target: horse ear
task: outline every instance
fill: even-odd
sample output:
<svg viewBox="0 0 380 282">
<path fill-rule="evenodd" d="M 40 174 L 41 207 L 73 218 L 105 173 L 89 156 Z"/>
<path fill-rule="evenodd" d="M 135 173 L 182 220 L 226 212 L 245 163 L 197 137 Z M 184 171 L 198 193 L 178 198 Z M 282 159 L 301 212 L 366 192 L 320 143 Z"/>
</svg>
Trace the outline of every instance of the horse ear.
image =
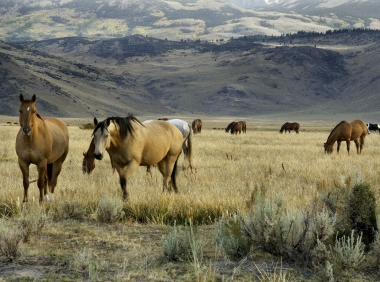
<svg viewBox="0 0 380 282">
<path fill-rule="evenodd" d="M 36 101 L 36 96 L 37 95 L 33 94 L 31 101 L 34 102 Z"/>
<path fill-rule="evenodd" d="M 98 123 L 98 121 L 96 117 L 94 117 L 94 125 L 96 126 Z"/>
<path fill-rule="evenodd" d="M 23 103 L 24 99 L 23 94 L 20 94 L 19 98 L 21 103 L 22 101 Z"/>
</svg>

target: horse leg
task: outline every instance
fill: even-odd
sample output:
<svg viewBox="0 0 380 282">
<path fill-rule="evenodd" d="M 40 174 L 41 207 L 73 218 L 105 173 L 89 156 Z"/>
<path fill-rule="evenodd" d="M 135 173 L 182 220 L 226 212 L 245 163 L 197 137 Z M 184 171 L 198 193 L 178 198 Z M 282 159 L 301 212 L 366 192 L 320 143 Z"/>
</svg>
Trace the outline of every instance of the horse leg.
<svg viewBox="0 0 380 282">
<path fill-rule="evenodd" d="M 365 135 L 362 135 L 360 138 L 360 154 L 362 150 L 364 145 L 365 139 Z"/>
<path fill-rule="evenodd" d="M 360 144 L 358 139 L 356 140 L 354 140 L 355 146 L 356 144 L 357 154 L 360 154 L 361 150 L 361 144 Z"/>
<path fill-rule="evenodd" d="M 164 193 L 166 189 L 167 190 L 170 192 L 169 187 L 169 180 L 167 170 L 167 159 L 165 159 L 163 160 L 157 164 L 157 166 L 160 172 L 163 176 L 163 188 L 162 192 Z"/>
<path fill-rule="evenodd" d="M 171 191 L 171 187 L 172 185 L 175 193 L 178 193 L 178 189 L 176 183 L 175 174 L 173 175 L 174 174 L 177 167 L 178 155 L 177 157 L 173 156 L 167 156 L 164 160 L 157 164 L 160 171 L 163 176 L 163 192 L 166 190 Z M 170 184 L 170 178 L 171 180 L 171 186 Z"/>
<path fill-rule="evenodd" d="M 53 196 L 55 188 L 57 184 L 57 180 L 60 173 L 62 169 L 62 165 L 67 156 L 68 150 L 58 159 L 58 160 L 51 164 L 47 164 L 47 176 L 50 195 L 46 190 L 45 193 L 46 199 L 50 201 L 53 200 Z"/>
<path fill-rule="evenodd" d="M 127 181 L 134 171 L 138 168 L 139 164 L 136 161 L 132 160 L 134 161 L 130 161 L 126 167 L 121 167 L 114 163 L 115 168 L 117 171 L 119 175 L 120 184 L 122 191 L 124 200 L 128 199 L 127 185 Z"/>
<path fill-rule="evenodd" d="M 47 170 L 47 165 L 46 160 L 43 160 L 38 166 L 38 178 L 37 183 L 40 193 L 39 202 L 42 203 L 43 201 L 44 195 L 46 194 L 47 190 L 47 174 L 46 176 Z"/>
<path fill-rule="evenodd" d="M 346 140 L 347 148 L 348 154 L 349 156 L 350 148 L 350 140 L 348 140 L 350 139 Z"/>
<path fill-rule="evenodd" d="M 49 191 L 46 191 L 45 196 L 46 200 L 50 201 L 53 200 L 53 196 L 55 188 L 57 184 L 57 180 L 62 168 L 62 162 L 58 162 L 58 161 L 50 165 L 49 163 L 47 166 L 47 175 L 49 190 L 50 193 L 47 192 Z"/>
<path fill-rule="evenodd" d="M 27 164 L 24 162 L 19 160 L 19 166 L 22 172 L 23 176 L 23 182 L 24 192 L 23 203 L 27 202 L 28 200 L 28 196 L 29 178 L 29 164 Z"/>
<path fill-rule="evenodd" d="M 147 174 L 148 172 L 149 174 L 152 178 L 151 166 L 147 166 L 146 170 Z"/>
</svg>

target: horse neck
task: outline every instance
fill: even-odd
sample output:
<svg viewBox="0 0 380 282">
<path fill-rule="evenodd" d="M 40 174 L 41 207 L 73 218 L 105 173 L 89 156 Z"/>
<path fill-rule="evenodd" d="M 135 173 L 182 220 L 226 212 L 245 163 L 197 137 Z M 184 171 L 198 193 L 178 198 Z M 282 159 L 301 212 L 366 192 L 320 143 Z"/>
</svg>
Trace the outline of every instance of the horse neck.
<svg viewBox="0 0 380 282">
<path fill-rule="evenodd" d="M 32 139 L 36 139 L 41 137 L 42 136 L 46 137 L 47 126 L 45 122 L 41 117 L 35 116 L 33 118 L 33 127 L 31 131 L 30 138 Z"/>
<path fill-rule="evenodd" d="M 334 128 L 331 133 L 330 133 L 326 142 L 328 144 L 333 144 L 337 141 L 338 137 L 338 132 L 336 128 Z"/>
</svg>

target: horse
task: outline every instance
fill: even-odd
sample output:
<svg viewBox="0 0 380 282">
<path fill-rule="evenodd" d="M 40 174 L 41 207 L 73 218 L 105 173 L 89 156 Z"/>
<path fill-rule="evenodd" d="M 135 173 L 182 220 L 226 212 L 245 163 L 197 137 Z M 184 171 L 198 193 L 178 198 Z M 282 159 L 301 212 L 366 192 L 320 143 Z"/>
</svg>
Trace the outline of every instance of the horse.
<svg viewBox="0 0 380 282">
<path fill-rule="evenodd" d="M 194 134 L 201 133 L 202 125 L 202 120 L 200 119 L 195 119 L 194 121 L 193 119 L 192 126 L 193 132 Z"/>
<path fill-rule="evenodd" d="M 371 131 L 379 131 L 380 134 L 380 125 L 378 124 L 366 123 L 367 129 L 368 129 L 367 133 L 370 134 Z"/>
<path fill-rule="evenodd" d="M 227 132 L 231 131 L 230 132 L 231 134 L 235 134 L 239 133 L 240 134 L 241 132 L 245 133 L 246 131 L 246 122 L 244 121 L 240 121 L 236 122 L 234 121 L 230 123 L 225 130 Z"/>
<path fill-rule="evenodd" d="M 283 124 L 279 132 L 282 133 L 285 131 L 285 135 L 288 130 L 289 134 L 291 130 L 294 130 L 298 135 L 299 133 L 300 124 L 296 122 L 291 123 L 287 122 Z"/>
<path fill-rule="evenodd" d="M 189 166 L 188 167 L 192 170 L 193 166 L 192 165 L 192 131 L 190 126 L 187 122 L 180 119 L 162 119 L 157 120 L 163 120 L 173 124 L 179 129 L 183 137 L 182 151 L 183 151 L 185 161 L 187 158 Z M 94 152 L 95 148 L 94 143 L 92 138 L 88 151 L 83 153 L 82 170 L 83 174 L 90 174 L 95 167 L 95 161 Z M 147 120 L 142 122 L 143 124 L 154 120 Z M 148 167 L 146 171 L 150 173 L 150 167 Z"/>
<path fill-rule="evenodd" d="M 230 123 L 229 123 L 225 130 L 226 133 L 231 132 L 232 135 L 233 132 L 232 131 L 233 127 L 236 122 L 234 121 Z"/>
<path fill-rule="evenodd" d="M 24 203 L 28 201 L 29 175 L 29 167 L 31 163 L 37 166 L 38 174 L 37 184 L 40 192 L 39 201 L 42 204 L 44 196 L 49 200 L 53 199 L 53 194 L 57 183 L 57 179 L 62 169 L 62 165 L 65 160 L 69 150 L 69 138 L 68 129 L 65 123 L 56 118 L 49 118 L 43 119 L 39 114 L 35 105 L 36 97 L 35 93 L 30 100 L 24 99 L 22 93 L 19 98 L 21 103 L 19 109 L 19 123 L 21 127 L 16 138 L 16 151 L 18 158 L 18 163 L 23 176 L 24 195 L 23 200 Z M 47 187 L 49 185 L 50 195 L 48 195 Z"/>
<path fill-rule="evenodd" d="M 325 153 L 331 154 L 333 151 L 333 146 L 336 140 L 337 142 L 337 151 L 339 154 L 340 145 L 342 141 L 346 141 L 348 154 L 350 150 L 350 141 L 354 141 L 356 145 L 357 150 L 357 154 L 360 154 L 363 148 L 364 143 L 367 132 L 367 126 L 363 121 L 359 120 L 355 120 L 351 122 L 342 121 L 338 124 L 334 128 L 329 135 L 325 144 L 324 142 Z"/>
<path fill-rule="evenodd" d="M 90 144 L 90 145 L 87 151 L 83 153 L 82 170 L 83 174 L 91 174 L 91 173 L 95 168 L 95 158 L 94 156 L 95 146 L 93 138 L 92 137 Z"/>
<path fill-rule="evenodd" d="M 164 121 L 153 121 L 146 123 L 142 123 L 136 118 L 132 116 L 124 117 L 109 117 L 100 123 L 95 117 L 94 120 L 95 128 L 92 135 L 95 147 L 94 156 L 97 160 L 102 160 L 104 155 L 104 149 L 108 152 L 113 168 L 118 172 L 123 195 L 123 199 L 127 199 L 128 195 L 126 187 L 128 180 L 138 166 L 148 166 L 157 165 L 159 170 L 163 176 L 163 191 L 169 190 L 169 182 L 171 179 L 171 185 L 177 194 L 178 190 L 176 183 L 177 162 L 182 149 L 183 137 L 179 130 L 171 123 Z"/>
<path fill-rule="evenodd" d="M 240 121 L 242 124 L 242 132 L 245 133 L 246 133 L 246 121 Z"/>
</svg>

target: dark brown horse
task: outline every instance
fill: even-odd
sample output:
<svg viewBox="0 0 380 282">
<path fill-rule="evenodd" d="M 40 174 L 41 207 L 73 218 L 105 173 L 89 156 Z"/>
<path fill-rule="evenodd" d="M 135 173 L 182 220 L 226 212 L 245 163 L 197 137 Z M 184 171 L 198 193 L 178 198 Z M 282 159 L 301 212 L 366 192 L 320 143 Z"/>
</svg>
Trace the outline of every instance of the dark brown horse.
<svg viewBox="0 0 380 282">
<path fill-rule="evenodd" d="M 38 174 L 37 184 L 40 191 L 40 195 L 39 200 L 41 204 L 45 195 L 48 199 L 52 199 L 57 180 L 62 168 L 62 164 L 66 158 L 69 150 L 69 138 L 68 129 L 65 123 L 55 118 L 51 118 L 43 119 L 38 113 L 35 103 L 37 95 L 33 95 L 31 100 L 25 100 L 21 93 L 20 98 L 21 105 L 19 109 L 19 123 L 21 127 L 16 138 L 16 152 L 18 156 L 18 163 L 23 175 L 24 197 L 22 202 L 28 202 L 29 174 L 29 167 L 31 163 L 37 166 Z M 49 186 L 50 194 L 50 198 L 47 194 L 47 186 Z"/>
<path fill-rule="evenodd" d="M 242 125 L 242 132 L 245 133 L 246 133 L 246 121 L 241 121 Z"/>
<path fill-rule="evenodd" d="M 235 122 L 231 130 L 231 134 L 237 134 L 239 133 L 240 135 L 243 130 L 243 127 L 244 125 L 242 121 L 237 121 L 239 122 Z"/>
<path fill-rule="evenodd" d="M 292 123 L 287 122 L 283 124 L 279 132 L 282 133 L 285 131 L 285 135 L 287 131 L 288 132 L 290 133 L 291 130 L 293 130 L 298 134 L 299 132 L 300 124 L 296 122 L 292 122 Z"/>
<path fill-rule="evenodd" d="M 195 119 L 194 121 L 193 119 L 192 125 L 192 129 L 194 134 L 201 133 L 202 125 L 202 120 L 200 119 Z"/>
<path fill-rule="evenodd" d="M 365 123 L 361 120 L 355 120 L 351 122 L 342 121 L 337 125 L 335 127 L 331 132 L 327 140 L 324 144 L 325 152 L 329 154 L 333 152 L 333 146 L 336 141 L 337 143 L 337 151 L 339 154 L 340 145 L 342 141 L 346 141 L 348 154 L 350 150 L 350 141 L 354 141 L 357 149 L 357 153 L 360 154 L 362 150 L 367 132 L 367 127 Z"/>
<path fill-rule="evenodd" d="M 175 192 L 178 192 L 176 181 L 176 173 L 178 158 L 182 149 L 183 138 L 181 132 L 171 123 L 164 121 L 153 121 L 143 124 L 136 117 L 128 117 L 124 118 L 118 117 L 110 117 L 99 123 L 95 117 L 94 121 L 95 127 L 93 134 L 93 138 L 95 147 L 94 155 L 96 159 L 103 160 L 104 149 L 108 152 L 113 168 L 118 172 L 120 180 L 120 184 L 123 194 L 123 198 L 127 199 L 128 195 L 126 187 L 128 179 L 139 166 L 149 166 L 156 165 L 164 178 L 163 185 L 163 190 L 169 189 L 169 182 L 171 179 L 171 184 Z"/>
<path fill-rule="evenodd" d="M 237 122 L 234 121 L 230 123 L 229 123 L 225 130 L 226 133 L 231 132 L 231 134 L 233 134 L 232 130 L 234 126 L 234 124 Z"/>
<path fill-rule="evenodd" d="M 239 134 L 243 132 L 244 134 L 246 131 L 246 122 L 244 121 L 240 121 L 236 122 L 234 121 L 230 123 L 225 130 L 227 132 L 231 131 L 230 132 L 231 134 L 235 134 L 239 133 Z"/>
<path fill-rule="evenodd" d="M 91 139 L 90 145 L 87 151 L 83 153 L 82 170 L 83 174 L 91 174 L 91 173 L 95 168 L 95 159 L 94 155 L 95 147 L 93 138 Z"/>
</svg>

